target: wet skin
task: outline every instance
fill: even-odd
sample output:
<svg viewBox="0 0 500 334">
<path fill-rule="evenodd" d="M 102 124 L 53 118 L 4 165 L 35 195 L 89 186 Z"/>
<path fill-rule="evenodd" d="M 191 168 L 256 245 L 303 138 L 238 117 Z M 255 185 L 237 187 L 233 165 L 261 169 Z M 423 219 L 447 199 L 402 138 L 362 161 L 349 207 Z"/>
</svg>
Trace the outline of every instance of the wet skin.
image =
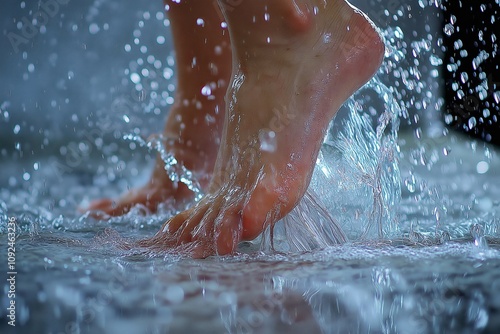
<svg viewBox="0 0 500 334">
<path fill-rule="evenodd" d="M 383 42 L 373 26 L 364 15 L 342 0 L 316 1 L 269 0 L 265 1 L 244 1 L 238 6 L 225 11 L 232 48 L 232 77 L 226 94 L 225 117 L 220 147 L 206 195 L 189 209 L 169 219 L 154 237 L 138 242 L 139 246 L 153 252 L 164 251 L 183 252 L 195 257 L 204 257 L 216 254 L 222 255 L 233 253 L 240 241 L 253 239 L 292 210 L 298 203 L 308 187 L 319 149 L 330 121 L 345 100 L 372 77 L 380 65 L 384 52 Z"/>
</svg>

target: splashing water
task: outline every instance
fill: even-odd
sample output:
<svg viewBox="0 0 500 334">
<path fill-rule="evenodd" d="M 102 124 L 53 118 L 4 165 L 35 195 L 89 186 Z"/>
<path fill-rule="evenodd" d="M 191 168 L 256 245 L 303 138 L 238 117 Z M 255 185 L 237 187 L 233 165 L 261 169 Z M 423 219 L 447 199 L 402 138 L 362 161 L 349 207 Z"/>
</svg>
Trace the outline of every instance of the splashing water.
<svg viewBox="0 0 500 334">
<path fill-rule="evenodd" d="M 462 138 L 442 126 L 438 111 L 446 106 L 439 90 L 445 85 L 436 83 L 444 70 L 456 76 L 450 86 L 456 97 L 468 103 L 471 110 L 489 98 L 498 104 L 498 85 L 482 67 L 496 57 L 497 42 L 494 29 L 476 28 L 473 38 L 481 48 L 466 46 L 466 41 L 455 37 L 463 28 L 463 22 L 446 11 L 449 1 L 418 0 L 411 4 L 371 0 L 364 3 L 380 27 L 387 46 L 386 58 L 377 76 L 346 102 L 325 138 L 309 190 L 296 209 L 272 229 L 267 229 L 259 243 L 244 242 L 239 249 L 244 253 L 231 258 L 212 258 L 202 261 L 186 260 L 173 255 L 151 258 L 122 252 L 111 246 L 118 234 L 125 237 L 148 237 L 175 211 L 145 216 L 142 208 L 104 223 L 74 212 L 83 198 L 118 195 L 146 170 L 140 147 L 162 154 L 170 178 L 200 190 L 195 176 L 168 156 L 163 139 L 143 140 L 145 133 L 164 121 L 160 111 L 173 103 L 174 57 L 154 58 L 154 48 L 171 42 L 157 30 L 170 24 L 158 9 L 133 14 L 125 21 L 136 22 L 123 44 L 123 68 L 114 67 L 124 85 L 104 88 L 95 74 L 88 97 L 77 99 L 86 72 L 61 61 L 66 52 L 75 60 L 84 48 L 86 59 L 97 72 L 107 71 L 104 48 L 100 60 L 92 46 L 98 39 L 109 41 L 119 19 L 123 21 L 122 5 L 96 0 L 82 20 L 65 11 L 67 21 L 52 20 L 32 41 L 32 49 L 21 50 L 15 63 L 23 69 L 20 75 L 2 67 L 7 76 L 20 76 L 24 85 L 36 84 L 39 72 L 44 82 L 54 82 L 54 89 L 34 99 L 0 96 L 0 135 L 9 134 L 1 139 L 2 174 L 0 194 L 0 251 L 4 254 L 8 217 L 16 217 L 19 235 L 17 242 L 18 281 L 16 299 L 19 327 L 27 331 L 80 332 L 130 332 L 244 332 L 248 333 L 359 332 L 496 332 L 500 325 L 498 319 L 500 208 L 498 184 L 500 166 L 497 149 L 478 141 Z M 63 44 L 50 33 L 59 29 L 58 24 L 89 36 L 77 41 L 78 52 L 53 50 L 52 43 Z M 465 114 L 463 126 L 472 131 L 495 119 L 495 107 L 492 103 L 477 115 Z M 59 119 L 55 115 L 45 131 L 21 117 L 31 110 L 69 116 Z M 433 16 L 437 10 L 446 21 L 440 35 L 423 15 Z M 453 40 L 458 56 L 451 61 L 443 56 L 445 37 Z M 449 126 L 461 119 L 452 113 L 467 108 L 451 106 L 443 120 Z M 494 21 L 499 2 L 481 5 Z M 273 137 L 264 133 L 260 139 L 264 149 L 273 150 Z M 0 315 L 4 319 L 7 299 L 2 294 Z M 37 40 L 47 53 L 36 59 Z M 99 130 L 87 137 L 81 127 Z M 466 61 L 478 72 L 461 69 Z M 406 29 L 403 21 L 421 20 Z M 111 227 L 117 231 L 99 233 L 104 227 Z M 22 16 L 31 17 L 25 3 Z M 258 253 L 258 249 L 288 252 Z M 103 16 L 110 22 L 91 22 Z M 4 333 L 6 324 L 0 323 L 0 332 Z M 68 97 L 57 97 L 68 90 Z"/>
<path fill-rule="evenodd" d="M 422 130 L 422 120 L 429 120 L 429 114 L 436 114 L 445 101 L 433 92 L 434 83 L 422 80 L 424 76 L 436 78 L 442 65 L 443 38 L 429 33 L 430 26 L 426 25 L 421 37 L 414 31 L 410 41 L 404 27 L 394 24 L 403 17 L 417 14 L 412 5 L 401 5 L 392 17 L 385 11 L 374 11 L 374 20 L 386 20 L 381 32 L 386 42 L 386 58 L 377 76 L 343 106 L 349 115 L 336 126 L 333 124 L 319 157 L 310 192 L 311 201 L 323 207 L 317 212 L 322 218 L 326 211 L 351 239 L 389 238 L 412 232 L 419 224 L 398 221 L 398 206 L 402 184 L 404 193 L 417 194 L 419 203 L 405 203 L 416 207 L 423 205 L 423 211 L 434 217 L 435 231 L 447 232 L 456 237 L 468 235 L 468 229 L 461 227 L 450 232 L 443 222 L 456 204 L 436 187 L 432 188 L 420 174 L 421 166 L 430 171 L 450 154 L 450 146 L 433 145 L 446 138 L 448 130 L 441 127 L 435 117 L 430 128 Z M 82 171 L 83 161 L 91 159 L 94 153 L 101 153 L 118 166 L 114 170 L 98 167 L 103 176 L 96 184 L 103 186 L 114 180 L 128 170 L 137 172 L 139 168 L 116 157 L 125 153 L 114 143 L 107 146 L 105 137 L 109 134 L 129 142 L 128 149 L 143 147 L 160 153 L 171 181 L 185 183 L 199 199 L 202 195 L 199 184 L 192 172 L 179 165 L 163 146 L 162 139 L 144 141 L 140 135 L 141 117 L 136 117 L 142 113 L 159 114 L 159 109 L 172 104 L 174 58 L 171 54 L 163 61 L 148 53 L 145 29 L 156 21 L 162 26 L 168 26 L 169 22 L 162 12 L 144 11 L 132 33 L 133 41 L 124 45 L 125 54 L 141 56 L 130 62 L 124 74 L 127 78 L 124 87 L 132 84 L 134 93 L 131 100 L 122 95 L 112 102 L 113 113 L 97 113 L 103 121 L 95 122 L 98 132 L 83 136 L 84 140 L 61 146 L 60 150 L 69 162 L 55 167 L 63 176 L 77 170 Z M 490 92 L 492 83 L 480 68 L 491 56 L 484 48 L 473 55 L 471 50 L 463 50 L 464 42 L 458 38 L 454 43 L 454 49 L 470 52 L 473 68 L 479 70 L 478 76 L 483 81 L 475 88 L 480 97 Z M 415 127 L 416 147 L 401 157 L 397 134 L 400 118 L 408 125 Z M 13 186 L 33 181 L 36 176 L 47 177 L 48 171 L 36 161 L 34 170 L 24 172 L 20 181 L 12 176 L 7 183 Z M 446 15 L 447 21 L 443 29 L 444 35 L 452 37 L 460 23 L 455 15 Z M 472 75 L 459 71 L 460 63 L 456 58 L 454 63 L 447 64 L 446 69 L 459 75 L 461 83 L 470 83 Z M 271 133 L 260 133 L 261 149 L 273 151 L 274 138 Z M 446 9 L 446 2 L 419 1 L 418 6 L 424 10 Z M 93 21 L 88 28 L 90 36 L 102 34 L 109 28 L 109 24 L 97 24 Z M 3 120 L 11 121 L 13 104 L 5 100 L 1 105 Z M 485 148 L 485 159 L 477 163 L 483 171 L 491 168 L 492 152 Z M 103 4 L 97 0 L 85 20 L 90 22 L 103 9 Z M 79 200 L 65 199 L 61 193 L 61 199 L 50 201 L 68 209 Z M 470 130 L 485 120 L 479 117 L 470 117 L 465 124 Z M 410 160 L 410 167 L 401 171 L 404 179 L 400 182 L 398 158 L 403 158 L 403 164 Z M 167 42 L 165 36 L 155 34 L 153 44 L 162 45 Z M 17 123 L 12 127 L 15 135 L 23 134 L 26 127 Z M 22 157 L 25 143 L 16 142 L 16 152 Z M 292 217 L 306 216 L 297 209 L 290 217 L 290 221 L 298 220 Z M 36 73 L 38 67 L 29 62 L 28 73 Z M 75 70 L 66 74 L 66 80 L 74 80 Z M 340 232 L 336 237 L 328 236 L 332 240 L 345 240 Z M 494 117 L 488 108 L 483 111 L 484 117 Z M 113 114 L 120 118 L 121 128 L 116 126 Z M 47 213 L 50 221 L 61 215 Z M 484 41 L 486 34 L 477 34 L 479 42 Z M 80 123 L 80 117 L 72 115 L 73 122 Z M 483 199 L 485 207 L 496 206 Z M 377 9 L 378 1 L 371 1 L 371 6 Z M 493 32 L 490 37 L 496 46 L 496 37 Z M 430 211 L 425 208 L 434 201 L 434 206 Z M 457 88 L 457 95 L 463 97 L 463 92 Z M 477 143 L 470 148 L 477 153 Z M 381 107 L 372 106 L 377 99 Z M 43 187 L 37 187 L 38 193 L 44 192 Z M 496 99 L 498 92 L 493 91 L 491 95 Z M 4 198 L 9 197 L 9 192 L 4 192 Z M 209 86 L 201 91 L 207 93 Z M 325 221 L 334 221 L 325 216 Z M 65 225 L 57 222 L 55 226 Z"/>
<path fill-rule="evenodd" d="M 448 130 L 443 128 L 434 116 L 444 104 L 443 98 L 433 92 L 435 83 L 422 80 L 423 77 L 437 78 L 442 64 L 443 38 L 430 33 L 430 26 L 426 23 L 423 34 L 412 31 L 410 38 L 404 26 L 395 24 L 403 17 L 416 16 L 417 12 L 412 5 L 400 5 L 392 17 L 387 11 L 375 11 L 374 19 L 385 23 L 381 32 L 386 42 L 386 58 L 377 76 L 344 105 L 348 115 L 339 128 L 333 124 L 319 157 L 308 200 L 322 206 L 318 214 L 330 222 L 334 221 L 320 212 L 327 212 L 337 222 L 349 239 L 390 238 L 422 228 L 426 234 L 432 225 L 398 220 L 398 205 L 401 192 L 418 197 L 415 203 L 404 203 L 433 217 L 434 231 L 447 232 L 454 238 L 469 235 L 468 228 L 460 227 L 453 231 L 442 222 L 458 207 L 471 207 L 475 204 L 457 204 L 437 187 L 429 186 L 421 172 L 421 167 L 430 171 L 450 155 L 450 145 L 440 147 L 440 142 L 447 137 Z M 144 11 L 124 48 L 125 54 L 139 57 L 130 61 L 125 71 L 124 87 L 134 86 L 132 99 L 120 96 L 111 103 L 114 113 L 96 113 L 103 122 L 91 122 L 99 131 L 90 135 L 81 135 L 85 139 L 59 147 L 59 151 L 66 156 L 67 164 L 54 163 L 61 177 L 76 171 L 86 173 L 83 161 L 92 159 L 94 153 L 105 155 L 116 168 L 98 166 L 100 176 L 94 184 L 102 187 L 131 171 L 137 175 L 140 166 L 117 158 L 125 152 L 119 143 L 106 144 L 108 134 L 127 141 L 126 150 L 135 150 L 140 146 L 159 152 L 164 160 L 167 173 L 172 181 L 185 183 L 200 198 L 202 194 L 199 184 L 192 172 L 179 165 L 163 146 L 161 140 L 144 141 L 140 135 L 141 113 L 158 114 L 161 108 L 172 104 L 174 58 L 171 54 L 163 61 L 148 53 L 146 28 L 156 21 L 162 26 L 169 26 L 169 22 L 162 12 Z M 480 98 L 491 91 L 492 98 L 498 101 L 494 84 L 480 67 L 496 54 L 496 34 L 477 34 L 478 41 L 482 43 L 487 37 L 492 40 L 495 50 L 490 53 L 482 49 L 473 54 L 473 49 L 464 50 L 464 42 L 458 38 L 454 43 L 454 49 L 468 53 L 481 81 L 475 90 Z M 20 180 L 10 176 L 6 183 L 13 187 L 22 185 L 35 190 L 39 194 L 48 191 L 33 180 L 49 177 L 50 171 L 37 160 L 32 171 L 24 171 Z M 416 147 L 401 155 L 397 135 L 400 119 L 406 127 L 415 127 Z M 100 1 L 96 1 L 86 18 L 89 36 L 102 34 L 109 29 L 109 24 L 97 24 L 92 21 L 104 7 Z M 48 208 L 69 208 L 80 201 L 59 193 L 60 198 L 50 198 Z M 469 73 L 459 71 L 460 61 L 456 59 L 446 66 L 446 70 L 458 74 L 461 82 L 470 84 L 473 76 Z M 443 31 L 446 36 L 453 37 L 461 20 L 453 15 L 447 15 Z M 494 118 L 491 108 L 483 110 L 483 117 L 470 117 L 465 123 L 469 129 L 475 128 L 487 118 Z M 494 157 L 491 150 L 484 148 L 484 159 L 478 162 L 478 171 L 491 170 Z M 420 0 L 417 7 L 426 10 L 446 10 L 447 3 Z M 261 133 L 261 149 L 273 151 L 274 138 L 271 133 Z M 1 107 L 3 120 L 11 123 L 13 103 L 3 100 Z M 50 222 L 61 214 L 52 214 L 36 204 L 36 198 L 25 200 L 47 216 Z M 24 134 L 27 126 L 16 121 L 12 128 L 14 135 Z M 22 158 L 26 144 L 16 140 L 14 155 Z M 155 33 L 153 45 L 164 45 L 168 38 Z M 496 207 L 495 201 L 481 198 L 479 207 Z M 27 59 L 27 73 L 37 73 L 38 67 Z M 73 70 L 65 73 L 65 80 L 72 80 L 79 74 Z M 299 220 L 291 217 L 306 216 L 298 209 L 290 217 L 290 221 Z M 335 236 L 329 235 L 328 240 L 344 240 L 344 236 L 340 233 Z M 79 124 L 81 117 L 73 113 L 71 122 Z M 480 155 L 477 144 L 471 143 L 470 149 Z M 46 135 L 42 148 L 50 145 L 50 136 Z M 403 158 L 402 183 L 398 161 Z M 376 9 L 379 1 L 371 1 L 369 5 Z M 4 199 L 8 199 L 13 192 L 4 191 Z M 456 87 L 457 96 L 464 96 L 464 92 Z M 428 118 L 435 124 L 425 129 Z M 116 125 L 114 115 L 120 119 L 121 127 Z M 377 100 L 381 102 L 380 108 L 372 105 Z M 27 198 L 20 190 L 18 199 Z M 445 119 L 446 123 L 454 122 L 448 115 Z M 208 94 L 209 86 L 203 88 L 202 93 Z M 21 58 L 30 58 L 26 51 Z M 78 31 L 81 27 L 74 25 L 73 30 Z M 9 155 L 4 148 L 2 156 Z M 486 230 L 491 230 L 490 225 L 486 223 Z M 22 205 L 17 211 L 25 210 Z M 409 140 L 404 138 L 405 146 Z M 55 223 L 57 227 L 65 224 Z"/>
<path fill-rule="evenodd" d="M 151 150 L 152 149 L 159 154 L 165 165 L 165 170 L 170 180 L 176 184 L 180 181 L 187 186 L 195 195 L 194 201 L 199 201 L 203 195 L 202 189 L 195 175 L 184 166 L 182 166 L 168 150 L 163 143 L 167 140 L 162 136 L 157 136 L 146 141 L 141 137 L 130 134 L 123 137 L 124 140 L 130 140 L 140 144 L 140 146 L 145 147 Z"/>
</svg>

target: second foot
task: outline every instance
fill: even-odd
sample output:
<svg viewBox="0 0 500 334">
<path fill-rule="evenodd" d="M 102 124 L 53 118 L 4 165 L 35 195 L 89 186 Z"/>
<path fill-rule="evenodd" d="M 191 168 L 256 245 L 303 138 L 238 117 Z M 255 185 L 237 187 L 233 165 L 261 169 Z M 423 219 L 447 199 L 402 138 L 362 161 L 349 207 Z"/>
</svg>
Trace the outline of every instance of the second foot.
<svg viewBox="0 0 500 334">
<path fill-rule="evenodd" d="M 91 212 L 92 216 L 101 219 L 124 215 L 134 208 L 139 206 L 147 210 L 147 213 L 153 213 L 157 211 L 160 204 L 171 201 L 177 207 L 182 204 L 188 203 L 194 199 L 194 193 L 185 185 L 181 183 L 175 184 L 166 177 L 160 181 L 150 180 L 143 186 L 129 191 L 117 199 L 107 198 L 98 199 L 93 201 L 85 208 L 80 211 Z"/>
<path fill-rule="evenodd" d="M 181 182 L 175 182 L 171 181 L 165 170 L 165 162 L 158 156 L 151 176 L 147 183 L 140 187 L 130 190 L 126 193 L 117 199 L 105 198 L 92 201 L 87 208 L 80 211 L 90 212 L 93 217 L 100 219 L 105 219 L 126 214 L 135 207 L 139 206 L 147 210 L 147 214 L 156 212 L 159 206 L 164 203 L 172 204 L 175 209 L 179 209 L 184 207 L 195 199 L 195 192 L 189 189 L 187 185 Z M 191 170 L 196 176 L 196 186 L 201 191 L 205 191 L 210 180 L 215 158 L 215 153 L 210 156 L 198 153 L 188 153 L 188 149 L 180 151 L 178 147 L 174 151 L 176 158 L 183 157 L 180 164 L 184 166 L 187 161 L 190 167 L 198 167 L 195 171 Z"/>
</svg>

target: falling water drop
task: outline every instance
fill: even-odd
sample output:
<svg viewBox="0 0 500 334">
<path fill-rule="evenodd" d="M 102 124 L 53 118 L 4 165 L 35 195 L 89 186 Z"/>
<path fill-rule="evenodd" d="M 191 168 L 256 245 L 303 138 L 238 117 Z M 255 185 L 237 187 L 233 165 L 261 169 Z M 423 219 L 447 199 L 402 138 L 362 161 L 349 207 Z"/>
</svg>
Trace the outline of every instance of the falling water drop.
<svg viewBox="0 0 500 334">
<path fill-rule="evenodd" d="M 212 92 L 211 88 L 209 84 L 208 84 L 204 86 L 201 91 L 202 95 L 206 96 L 210 96 L 212 93 Z"/>
<path fill-rule="evenodd" d="M 477 124 L 477 121 L 475 117 L 471 117 L 468 122 L 468 125 L 469 129 L 473 129 Z"/>
<path fill-rule="evenodd" d="M 469 78 L 467 73 L 466 72 L 462 72 L 460 78 L 461 76 L 461 79 L 462 83 L 466 83 L 467 82 Z"/>
<path fill-rule="evenodd" d="M 141 80 L 140 75 L 136 73 L 132 73 L 130 76 L 131 81 L 136 84 L 138 84 Z"/>
<path fill-rule="evenodd" d="M 478 32 L 478 35 L 479 41 L 483 41 L 484 34 L 482 30 Z"/>
<path fill-rule="evenodd" d="M 444 30 L 445 34 L 449 36 L 451 36 L 454 32 L 455 31 L 454 26 L 450 23 L 449 23 L 445 25 Z"/>
<path fill-rule="evenodd" d="M 497 104 L 500 103 L 500 91 L 495 91 L 493 94 L 494 99 Z"/>
</svg>

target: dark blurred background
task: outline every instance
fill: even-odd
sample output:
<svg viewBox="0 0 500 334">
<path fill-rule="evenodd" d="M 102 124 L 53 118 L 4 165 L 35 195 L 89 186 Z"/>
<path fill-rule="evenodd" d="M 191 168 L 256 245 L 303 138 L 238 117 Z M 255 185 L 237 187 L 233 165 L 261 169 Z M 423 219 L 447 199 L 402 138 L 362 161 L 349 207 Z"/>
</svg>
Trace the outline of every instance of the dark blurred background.
<svg viewBox="0 0 500 334">
<path fill-rule="evenodd" d="M 173 57 L 167 21 L 164 16 L 161 1 L 136 1 L 125 4 L 119 1 L 97 0 L 93 1 L 67 0 L 9 1 L 0 4 L 0 21 L 2 32 L 0 40 L 0 71 L 2 79 L 0 83 L 0 152 L 17 151 L 13 158 L 34 154 L 58 152 L 60 146 L 72 139 L 80 138 L 91 131 L 104 137 L 118 138 L 124 133 L 141 131 L 147 133 L 160 130 L 172 94 L 175 81 L 171 71 Z M 142 77 L 141 86 L 131 81 L 132 72 Z"/>
<path fill-rule="evenodd" d="M 453 128 L 489 142 L 500 145 L 500 126 L 499 122 L 500 114 L 500 79 L 498 47 L 498 36 L 500 32 L 500 1 L 488 0 L 479 1 L 473 0 L 462 0 L 460 1 L 447 1 L 445 5 L 447 9 L 444 24 L 444 38 L 446 49 L 444 63 L 447 68 L 443 71 L 446 82 L 446 99 L 447 105 L 444 118 L 446 123 Z"/>
</svg>

